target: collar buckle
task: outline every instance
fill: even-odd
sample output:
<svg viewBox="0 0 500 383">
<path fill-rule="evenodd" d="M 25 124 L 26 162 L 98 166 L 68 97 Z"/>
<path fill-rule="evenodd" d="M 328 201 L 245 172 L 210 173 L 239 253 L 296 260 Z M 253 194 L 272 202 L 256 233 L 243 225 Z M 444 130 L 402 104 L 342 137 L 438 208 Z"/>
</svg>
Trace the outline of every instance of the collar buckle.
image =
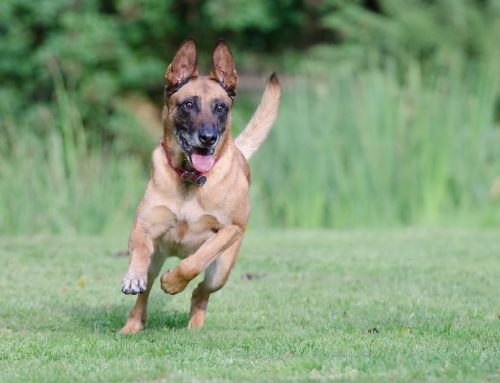
<svg viewBox="0 0 500 383">
<path fill-rule="evenodd" d="M 206 182 L 207 178 L 202 174 L 198 172 L 194 171 L 190 171 L 185 170 L 180 173 L 179 171 L 181 180 L 198 184 L 200 186 L 201 186 Z"/>
</svg>

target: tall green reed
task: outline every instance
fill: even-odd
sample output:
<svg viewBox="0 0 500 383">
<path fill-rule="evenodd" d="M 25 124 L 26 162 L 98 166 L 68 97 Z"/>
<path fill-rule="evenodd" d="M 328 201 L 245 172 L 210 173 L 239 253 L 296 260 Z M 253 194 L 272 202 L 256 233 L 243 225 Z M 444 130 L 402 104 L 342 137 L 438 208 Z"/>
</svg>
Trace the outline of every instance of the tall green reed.
<svg viewBox="0 0 500 383">
<path fill-rule="evenodd" d="M 500 201 L 491 196 L 490 189 L 496 177 L 500 175 L 500 129 L 495 124 L 495 105 L 498 92 L 498 81 L 495 67 L 479 66 L 472 69 L 428 72 L 414 62 L 402 75 L 392 68 L 356 71 L 346 66 L 332 69 L 327 76 L 313 69 L 285 91 L 279 119 L 264 147 L 253 162 L 254 176 L 253 194 L 254 210 L 258 211 L 253 222 L 258 225 L 313 227 L 326 226 L 330 227 L 458 224 L 463 225 L 484 225 L 500 223 Z"/>
<path fill-rule="evenodd" d="M 130 225 L 130 220 L 144 186 L 146 173 L 139 160 L 124 153 L 118 153 L 111 147 L 105 146 L 99 137 L 86 135 L 76 107 L 62 85 L 62 81 L 56 77 L 55 86 L 56 108 L 47 122 L 48 126 L 43 134 L 35 133 L 29 126 L 19 127 L 14 120 L 4 119 L 1 124 L 5 132 L 3 143 L 0 147 L 0 233 L 5 234 L 28 233 L 109 233 L 123 230 Z"/>
<path fill-rule="evenodd" d="M 499 87 L 495 65 L 458 66 L 446 71 L 412 62 L 403 72 L 392 67 L 361 69 L 339 64 L 327 72 L 311 66 L 284 90 L 280 115 L 269 139 L 251 162 L 253 173 L 251 226 L 344 227 L 414 225 L 494 225 L 500 223 L 500 193 L 491 193 L 492 185 L 500 174 L 500 130 L 495 121 L 495 110 Z M 0 144 L 0 233 L 126 233 L 147 179 L 147 169 L 142 158 L 122 145 L 115 145 L 85 131 L 71 96 L 56 77 L 56 109 L 52 110 L 44 134 L 34 132 L 29 125 L 19 127 L 16 121 L 4 116 L 0 122 L 3 138 Z M 247 113 L 237 104 L 234 119 L 237 125 L 243 125 Z M 128 145 L 132 148 L 139 143 L 130 141 Z"/>
</svg>

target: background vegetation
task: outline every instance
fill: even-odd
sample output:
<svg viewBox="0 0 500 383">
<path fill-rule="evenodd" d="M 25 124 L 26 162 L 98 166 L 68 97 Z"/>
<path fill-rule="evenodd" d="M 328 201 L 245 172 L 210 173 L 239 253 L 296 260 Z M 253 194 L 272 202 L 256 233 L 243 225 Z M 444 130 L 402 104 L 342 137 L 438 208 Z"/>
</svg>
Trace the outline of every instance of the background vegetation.
<svg viewBox="0 0 500 383">
<path fill-rule="evenodd" d="M 500 382 L 499 339 L 500 153 L 500 1 L 494 0 L 8 0 L 0 0 L 0 288 L 5 291 L 0 308 L 0 382 L 95 381 L 219 381 Z M 151 151 L 159 141 L 164 71 L 180 41 L 191 34 L 199 41 L 201 66 L 206 72 L 215 40 L 223 35 L 234 50 L 241 82 L 233 116 L 235 135 L 245 124 L 257 104 L 266 76 L 277 70 L 284 88 L 280 117 L 268 141 L 253 160 L 252 218 L 249 232 L 227 287 L 211 297 L 205 329 L 187 331 L 190 293 L 199 280 L 193 281 L 182 295 L 166 296 L 154 285 L 146 332 L 130 337 L 117 336 L 134 299 L 118 292 L 128 258 L 117 256 L 124 247 L 133 214 L 148 177 Z M 175 266 L 176 260 L 168 259 L 165 269 Z"/>
<path fill-rule="evenodd" d="M 190 34 L 200 43 L 202 66 L 208 69 L 209 53 L 217 37 L 224 36 L 233 47 L 242 81 L 234 118 L 236 132 L 243 127 L 255 106 L 266 74 L 277 69 L 285 88 L 280 118 L 269 140 L 251 165 L 254 171 L 252 226 L 342 227 L 420 225 L 490 226 L 500 223 L 500 158 L 499 97 L 500 55 L 497 46 L 500 29 L 500 2 L 493 0 L 434 0 L 320 1 L 154 0 L 39 0 L 35 7 L 30 0 L 8 0 L 0 2 L 0 233 L 70 232 L 105 233 L 126 231 L 147 177 L 150 153 L 161 133 L 158 120 L 162 99 L 163 73 L 177 45 Z"/>
</svg>

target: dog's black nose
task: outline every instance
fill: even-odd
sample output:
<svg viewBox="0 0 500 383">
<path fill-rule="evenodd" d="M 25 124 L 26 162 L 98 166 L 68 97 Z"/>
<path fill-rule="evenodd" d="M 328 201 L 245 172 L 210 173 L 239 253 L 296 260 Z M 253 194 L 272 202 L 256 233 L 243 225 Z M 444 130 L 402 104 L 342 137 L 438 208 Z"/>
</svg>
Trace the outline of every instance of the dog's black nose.
<svg viewBox="0 0 500 383">
<path fill-rule="evenodd" d="M 202 144 L 206 146 L 210 146 L 214 144 L 216 141 L 218 137 L 217 131 L 214 128 L 210 127 L 202 127 L 199 131 L 198 135 L 201 143 Z"/>
</svg>

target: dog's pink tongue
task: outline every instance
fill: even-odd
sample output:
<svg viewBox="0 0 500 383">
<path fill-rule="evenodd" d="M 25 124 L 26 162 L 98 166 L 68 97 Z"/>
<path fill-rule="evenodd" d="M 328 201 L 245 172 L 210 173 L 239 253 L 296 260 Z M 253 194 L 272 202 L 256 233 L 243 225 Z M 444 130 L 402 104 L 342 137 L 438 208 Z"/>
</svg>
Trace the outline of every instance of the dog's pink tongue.
<svg viewBox="0 0 500 383">
<path fill-rule="evenodd" d="M 198 171 L 202 173 L 208 172 L 214 165 L 214 159 L 212 155 L 204 155 L 196 153 L 192 153 L 191 156 L 191 161 L 194 168 Z"/>
</svg>

